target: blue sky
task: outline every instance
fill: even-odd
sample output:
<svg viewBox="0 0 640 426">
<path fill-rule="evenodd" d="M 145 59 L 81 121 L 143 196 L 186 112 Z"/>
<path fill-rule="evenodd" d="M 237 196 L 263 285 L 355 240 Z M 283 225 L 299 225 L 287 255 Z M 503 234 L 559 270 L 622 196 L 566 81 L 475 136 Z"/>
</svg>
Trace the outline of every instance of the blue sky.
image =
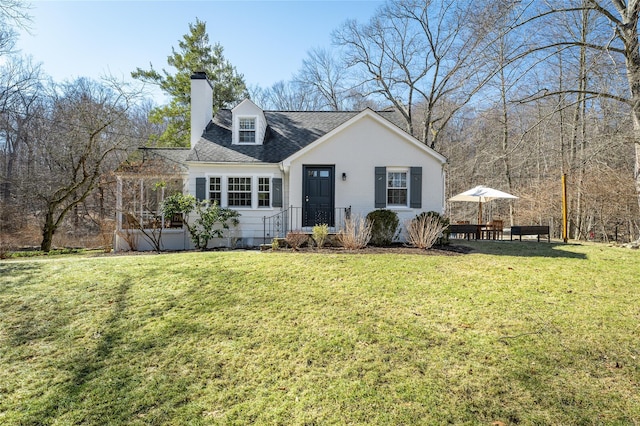
<svg viewBox="0 0 640 426">
<path fill-rule="evenodd" d="M 30 34 L 22 32 L 17 46 L 23 54 L 29 55 L 42 64 L 45 72 L 59 82 L 82 76 L 98 79 L 107 74 L 126 80 L 136 67 L 147 68 L 151 62 L 156 69 L 167 68 L 166 59 L 183 35 L 188 32 L 188 24 L 197 18 L 206 22 L 211 43 L 219 42 L 224 48 L 224 55 L 245 77 L 246 85 L 267 87 L 280 80 L 288 80 L 299 69 L 307 51 L 314 47 L 331 47 L 331 32 L 348 19 L 352 18 L 362 22 L 367 21 L 383 2 L 370 0 L 280 1 L 254 0 L 222 1 L 32 1 L 31 14 L 33 18 Z"/>
</svg>

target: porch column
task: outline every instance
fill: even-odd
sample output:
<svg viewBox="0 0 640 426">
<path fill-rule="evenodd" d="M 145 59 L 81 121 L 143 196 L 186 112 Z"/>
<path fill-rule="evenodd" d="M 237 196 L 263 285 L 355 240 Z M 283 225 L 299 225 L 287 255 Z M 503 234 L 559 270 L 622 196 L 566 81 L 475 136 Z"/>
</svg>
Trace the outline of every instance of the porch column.
<svg viewBox="0 0 640 426">
<path fill-rule="evenodd" d="M 116 199 L 116 230 L 122 230 L 122 192 L 123 188 L 122 177 L 117 176 Z"/>
</svg>

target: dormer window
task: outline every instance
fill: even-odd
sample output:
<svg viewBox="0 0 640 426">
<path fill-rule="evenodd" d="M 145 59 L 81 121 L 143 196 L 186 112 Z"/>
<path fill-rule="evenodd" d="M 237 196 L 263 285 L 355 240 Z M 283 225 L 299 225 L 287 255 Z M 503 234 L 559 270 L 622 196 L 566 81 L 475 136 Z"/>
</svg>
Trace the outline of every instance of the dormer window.
<svg viewBox="0 0 640 426">
<path fill-rule="evenodd" d="M 244 145 L 263 145 L 267 126 L 265 115 L 263 111 L 249 99 L 246 99 L 232 109 L 232 143 Z"/>
<path fill-rule="evenodd" d="M 256 144 L 256 117 L 240 117 L 239 120 L 239 135 L 238 143 Z"/>
</svg>

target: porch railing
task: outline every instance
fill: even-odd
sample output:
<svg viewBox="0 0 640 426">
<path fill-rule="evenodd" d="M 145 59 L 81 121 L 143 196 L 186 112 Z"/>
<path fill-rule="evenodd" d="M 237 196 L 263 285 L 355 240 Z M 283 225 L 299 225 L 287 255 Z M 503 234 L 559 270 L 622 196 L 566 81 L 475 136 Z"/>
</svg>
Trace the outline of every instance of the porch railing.
<svg viewBox="0 0 640 426">
<path fill-rule="evenodd" d="M 303 214 L 303 208 L 291 206 L 272 216 L 268 216 L 263 217 L 263 239 L 265 243 L 269 243 L 275 238 L 285 238 L 288 232 L 293 231 L 298 231 L 311 233 L 313 226 L 303 226 L 304 221 Z M 344 228 L 345 220 L 351 218 L 351 207 L 340 207 L 334 209 L 333 216 L 333 222 L 329 227 L 329 233 L 335 233 Z"/>
</svg>

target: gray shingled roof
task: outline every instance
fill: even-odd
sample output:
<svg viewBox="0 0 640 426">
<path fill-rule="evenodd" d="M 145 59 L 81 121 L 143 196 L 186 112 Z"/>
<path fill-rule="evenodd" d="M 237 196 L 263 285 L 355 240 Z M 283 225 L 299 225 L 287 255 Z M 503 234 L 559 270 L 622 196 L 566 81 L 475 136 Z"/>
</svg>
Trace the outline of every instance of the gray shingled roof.
<svg viewBox="0 0 640 426">
<path fill-rule="evenodd" d="M 268 125 L 263 145 L 232 145 L 232 115 L 230 110 L 220 110 L 209 125 L 186 160 L 191 161 L 216 162 L 246 162 L 278 163 L 359 114 L 359 112 L 329 112 L 319 111 L 307 112 L 263 111 Z M 382 111 L 376 113 L 402 129 L 402 119 L 396 111 Z"/>
</svg>

